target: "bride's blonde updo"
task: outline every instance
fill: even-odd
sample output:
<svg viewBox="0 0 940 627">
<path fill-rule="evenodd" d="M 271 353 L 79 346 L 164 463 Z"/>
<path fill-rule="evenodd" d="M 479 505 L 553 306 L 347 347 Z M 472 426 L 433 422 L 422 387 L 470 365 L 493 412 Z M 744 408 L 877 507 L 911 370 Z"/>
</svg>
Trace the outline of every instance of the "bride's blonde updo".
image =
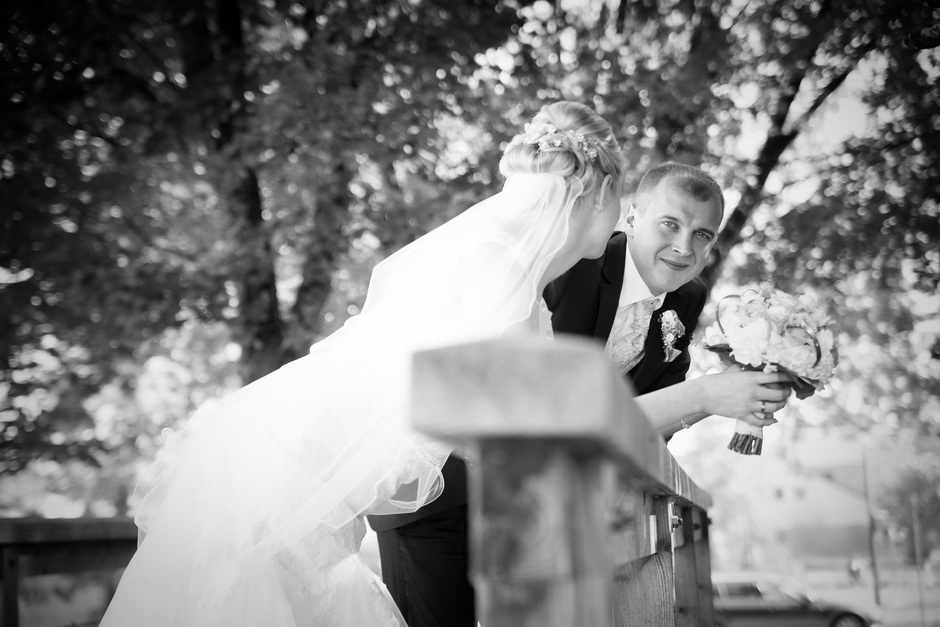
<svg viewBox="0 0 940 627">
<path fill-rule="evenodd" d="M 513 174 L 526 173 L 538 173 L 555 174 L 579 180 L 583 186 L 581 194 L 590 194 L 608 174 L 615 182 L 619 182 L 625 167 L 625 161 L 610 125 L 591 108 L 580 103 L 568 101 L 560 101 L 543 107 L 525 127 L 525 131 L 513 138 L 507 147 L 500 162 L 500 172 L 507 178 Z"/>
</svg>

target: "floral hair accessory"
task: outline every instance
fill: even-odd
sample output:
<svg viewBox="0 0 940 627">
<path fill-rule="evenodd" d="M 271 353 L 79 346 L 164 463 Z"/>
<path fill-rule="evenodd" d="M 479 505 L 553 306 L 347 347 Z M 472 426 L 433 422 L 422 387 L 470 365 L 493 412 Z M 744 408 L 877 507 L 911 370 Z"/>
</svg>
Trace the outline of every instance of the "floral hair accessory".
<svg viewBox="0 0 940 627">
<path fill-rule="evenodd" d="M 591 162 L 596 162 L 598 156 L 597 147 L 601 141 L 594 137 L 588 136 L 576 131 L 563 131 L 551 124 L 543 123 L 530 123 L 525 125 L 523 133 L 513 138 L 511 144 L 538 144 L 538 151 L 547 151 L 566 148 L 574 152 L 582 152 Z"/>
<path fill-rule="evenodd" d="M 715 323 L 706 329 L 704 344 L 706 348 L 719 354 L 726 363 L 738 365 L 747 370 L 759 370 L 785 373 L 790 380 L 787 384 L 793 389 L 799 399 L 805 399 L 825 387 L 838 363 L 837 330 L 829 317 L 813 298 L 807 295 L 797 297 L 763 284 L 758 290 L 748 290 L 739 295 L 725 297 L 718 303 Z M 744 454 L 760 454 L 762 446 L 762 429 L 738 421 L 729 449 Z"/>
<path fill-rule="evenodd" d="M 660 320 L 662 331 L 662 337 L 665 354 L 665 362 L 671 362 L 681 354 L 679 350 L 675 348 L 675 344 L 685 333 L 685 327 L 674 310 L 667 310 L 660 315 Z"/>
</svg>

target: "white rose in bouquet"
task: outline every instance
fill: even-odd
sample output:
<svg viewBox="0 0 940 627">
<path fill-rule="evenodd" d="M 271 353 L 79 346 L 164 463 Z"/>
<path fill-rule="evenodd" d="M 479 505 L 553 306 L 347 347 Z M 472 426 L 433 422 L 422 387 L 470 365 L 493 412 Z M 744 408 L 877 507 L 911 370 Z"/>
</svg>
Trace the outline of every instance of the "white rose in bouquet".
<svg viewBox="0 0 940 627">
<path fill-rule="evenodd" d="M 794 296 L 765 285 L 757 290 L 748 290 L 739 295 L 725 297 L 718 305 L 715 323 L 705 330 L 704 347 L 721 355 L 724 361 L 752 370 L 779 371 L 787 374 L 797 397 L 801 399 L 809 397 L 828 383 L 838 362 L 836 331 L 831 320 L 815 299 L 807 295 Z M 760 454 L 763 436 L 761 428 L 738 421 L 729 448 L 743 454 Z"/>
</svg>

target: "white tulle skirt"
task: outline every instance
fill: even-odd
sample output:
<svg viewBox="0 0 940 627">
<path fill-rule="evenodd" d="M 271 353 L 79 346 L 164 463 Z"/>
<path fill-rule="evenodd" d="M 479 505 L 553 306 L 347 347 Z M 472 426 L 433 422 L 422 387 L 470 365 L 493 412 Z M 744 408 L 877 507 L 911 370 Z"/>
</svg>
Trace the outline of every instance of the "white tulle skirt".
<svg viewBox="0 0 940 627">
<path fill-rule="evenodd" d="M 141 627 L 207 625 L 293 627 L 307 626 L 330 627 L 408 627 L 382 581 L 362 561 L 357 551 L 357 543 L 362 539 L 357 527 L 363 523 L 359 518 L 342 530 L 323 530 L 319 533 L 312 533 L 294 547 L 254 564 L 251 570 L 230 570 L 221 562 L 217 568 L 202 568 L 198 579 L 191 577 L 192 572 L 175 572 L 173 577 L 162 577 L 153 570 L 153 563 L 163 563 L 162 559 L 152 554 L 160 544 L 144 541 L 121 580 L 119 588 L 101 624 Z"/>
<path fill-rule="evenodd" d="M 195 416 L 182 434 L 171 434 L 159 464 L 161 470 L 138 508 L 137 519 L 143 537 L 101 624 L 105 627 L 229 627 L 333 625 L 340 627 L 405 625 L 383 584 L 358 556 L 366 513 L 412 511 L 435 497 L 441 489 L 440 467 L 448 455 L 447 447 L 420 439 L 408 430 L 405 405 L 410 353 L 390 342 L 370 343 L 368 327 L 353 334 L 346 328 L 312 348 L 312 353 L 251 384 Z"/>
</svg>

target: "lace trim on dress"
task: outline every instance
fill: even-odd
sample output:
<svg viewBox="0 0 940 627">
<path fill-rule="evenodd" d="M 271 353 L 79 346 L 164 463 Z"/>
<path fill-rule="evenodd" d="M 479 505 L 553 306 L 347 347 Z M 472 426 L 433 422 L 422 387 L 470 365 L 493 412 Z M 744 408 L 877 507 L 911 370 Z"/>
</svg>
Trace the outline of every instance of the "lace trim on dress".
<svg viewBox="0 0 940 627">
<path fill-rule="evenodd" d="M 438 459 L 434 456 L 426 445 L 419 441 L 415 441 L 414 443 L 416 455 L 426 464 L 428 468 L 439 468 L 440 466 Z"/>
</svg>

